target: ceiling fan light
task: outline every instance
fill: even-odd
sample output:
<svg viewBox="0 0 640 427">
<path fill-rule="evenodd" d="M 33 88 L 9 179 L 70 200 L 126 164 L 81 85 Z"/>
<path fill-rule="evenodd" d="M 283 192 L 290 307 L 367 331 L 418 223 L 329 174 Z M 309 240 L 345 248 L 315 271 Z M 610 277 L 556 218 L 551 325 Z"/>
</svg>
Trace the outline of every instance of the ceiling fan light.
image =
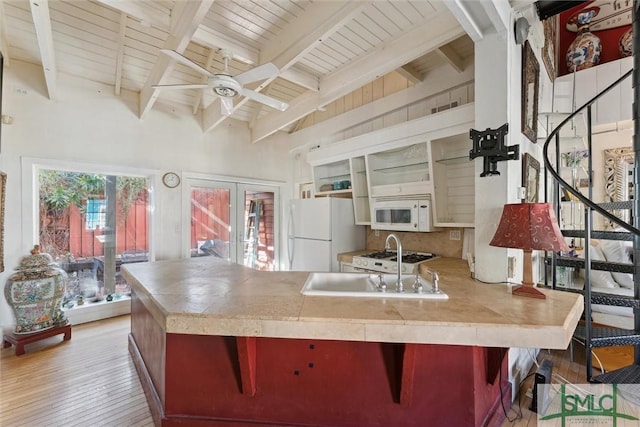
<svg viewBox="0 0 640 427">
<path fill-rule="evenodd" d="M 228 97 L 230 98 L 235 97 L 238 93 L 235 89 L 228 87 L 222 86 L 218 86 L 220 87 L 214 87 L 213 89 L 216 94 L 223 97 Z"/>
<path fill-rule="evenodd" d="M 239 94 L 243 87 L 234 79 L 230 76 L 225 74 L 217 74 L 209 81 L 213 91 L 218 95 L 222 97 L 232 98 Z"/>
</svg>

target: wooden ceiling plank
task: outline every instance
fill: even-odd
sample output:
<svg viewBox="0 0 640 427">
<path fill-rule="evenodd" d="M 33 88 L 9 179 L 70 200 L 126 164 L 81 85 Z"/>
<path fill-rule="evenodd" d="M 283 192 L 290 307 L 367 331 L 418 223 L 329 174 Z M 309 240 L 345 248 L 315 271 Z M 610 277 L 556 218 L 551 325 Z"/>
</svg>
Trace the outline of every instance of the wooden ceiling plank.
<svg viewBox="0 0 640 427">
<path fill-rule="evenodd" d="M 118 46 L 118 52 L 116 62 L 115 94 L 119 96 L 121 92 L 121 87 L 123 67 L 125 44 L 125 37 L 127 17 L 126 13 L 121 13 L 120 22 L 120 26 Z"/>
<path fill-rule="evenodd" d="M 464 69 L 464 63 L 463 59 L 459 56 L 451 46 L 445 45 L 436 50 L 436 53 L 452 67 L 456 72 L 461 73 Z"/>
<path fill-rule="evenodd" d="M 171 18 L 169 15 L 158 9 L 147 7 L 146 8 L 143 2 L 137 1 L 107 0 L 96 0 L 96 1 L 135 18 L 146 24 L 156 26 L 165 29 L 169 29 L 171 24 Z"/>
<path fill-rule="evenodd" d="M 290 106 L 287 111 L 276 114 L 271 113 L 263 116 L 252 130 L 252 142 L 257 142 L 285 127 L 315 110 L 356 89 L 431 51 L 460 37 L 464 32 L 452 14 L 448 13 L 442 13 L 435 16 L 428 22 L 404 33 L 399 37 L 381 45 L 375 50 L 321 79 L 319 93 L 307 93 L 290 102 Z"/>
<path fill-rule="evenodd" d="M 395 70 L 407 80 L 415 84 L 419 83 L 423 81 L 423 77 L 421 73 L 414 66 L 410 64 L 406 64 L 399 68 Z"/>
<path fill-rule="evenodd" d="M 296 84 L 309 90 L 316 92 L 319 90 L 319 79 L 311 74 L 295 68 L 291 67 L 280 74 L 279 78 L 280 77 L 286 80 Z"/>
<path fill-rule="evenodd" d="M 55 60 L 55 54 L 53 44 L 53 39 L 49 9 L 48 0 L 30 0 L 30 6 L 40 53 L 49 99 L 54 100 L 56 95 L 57 75 L 57 70 Z"/>
<path fill-rule="evenodd" d="M 215 49 L 226 49 L 231 51 L 233 55 L 233 59 L 251 65 L 256 64 L 259 60 L 259 51 L 246 44 L 233 39 L 211 28 L 202 25 L 201 24 L 193 36 L 193 41 L 202 45 Z"/>
<path fill-rule="evenodd" d="M 315 2 L 294 21 L 280 32 L 268 45 L 264 46 L 260 53 L 260 64 L 273 62 L 282 72 L 288 69 L 307 53 L 323 42 L 327 38 L 350 21 L 367 6 L 369 2 Z M 217 103 L 213 103 L 203 112 L 203 131 L 208 132 L 226 119 Z M 260 91 L 276 78 L 274 77 L 250 89 Z M 234 110 L 240 107 L 247 101 L 247 97 L 234 104 Z"/>
<path fill-rule="evenodd" d="M 8 67 L 10 67 L 11 58 L 10 58 L 7 40 L 6 23 L 6 17 L 4 7 L 4 2 L 0 0 L 0 51 L 3 57 L 3 64 Z"/>
<path fill-rule="evenodd" d="M 203 90 L 197 90 L 196 93 L 194 102 L 192 106 L 192 111 L 194 115 L 197 113 L 202 102 L 203 94 Z M 214 49 L 209 49 L 209 53 L 206 62 L 205 67 L 207 70 L 210 69 L 214 61 L 215 53 Z M 203 74 L 200 79 L 200 83 L 208 83 L 208 77 Z"/>
<path fill-rule="evenodd" d="M 470 67 L 461 74 L 452 74 L 447 66 L 443 65 L 431 73 L 429 79 L 416 85 L 392 94 L 343 113 L 314 125 L 292 132 L 289 137 L 290 143 L 298 148 L 307 145 L 311 146 L 316 143 L 313 135 L 324 134 L 328 135 L 337 133 L 384 115 L 397 109 L 436 95 L 446 88 L 451 88 L 471 83 L 474 78 L 473 67 Z M 318 128 L 323 127 L 320 133 Z"/>
<path fill-rule="evenodd" d="M 184 52 L 194 34 L 210 8 L 214 0 L 201 0 L 199 1 L 190 1 L 185 3 L 181 16 L 177 21 L 177 25 L 171 29 L 169 36 L 165 42 L 163 47 L 167 49 L 171 49 L 180 53 Z M 139 117 L 143 118 L 153 105 L 157 99 L 159 90 L 152 87 L 155 85 L 161 84 L 173 70 L 175 62 L 166 55 L 159 55 L 148 78 L 147 79 L 140 94 L 140 102 Z"/>
</svg>

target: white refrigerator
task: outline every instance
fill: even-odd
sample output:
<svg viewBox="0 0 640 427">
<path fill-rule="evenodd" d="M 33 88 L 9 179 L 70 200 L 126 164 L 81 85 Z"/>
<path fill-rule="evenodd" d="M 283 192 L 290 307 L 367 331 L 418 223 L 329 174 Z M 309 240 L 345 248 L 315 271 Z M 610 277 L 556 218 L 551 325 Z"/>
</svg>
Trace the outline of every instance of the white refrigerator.
<svg viewBox="0 0 640 427">
<path fill-rule="evenodd" d="M 289 268 L 293 271 L 303 271 L 338 272 L 340 267 L 336 256 L 340 253 L 365 249 L 366 245 L 365 226 L 355 225 L 353 203 L 351 199 L 325 197 L 310 199 L 297 199 L 291 200 L 288 225 L 288 248 Z"/>
</svg>

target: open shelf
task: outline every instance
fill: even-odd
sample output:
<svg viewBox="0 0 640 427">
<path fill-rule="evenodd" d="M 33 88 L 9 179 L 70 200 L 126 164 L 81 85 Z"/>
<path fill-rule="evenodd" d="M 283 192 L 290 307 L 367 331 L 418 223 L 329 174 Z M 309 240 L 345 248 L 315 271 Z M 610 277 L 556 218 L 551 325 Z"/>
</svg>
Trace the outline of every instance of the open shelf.
<svg viewBox="0 0 640 427">
<path fill-rule="evenodd" d="M 444 159 L 436 160 L 437 163 L 448 165 L 459 165 L 464 164 L 470 162 L 469 157 L 470 156 L 460 156 L 458 157 L 446 158 Z"/>
</svg>

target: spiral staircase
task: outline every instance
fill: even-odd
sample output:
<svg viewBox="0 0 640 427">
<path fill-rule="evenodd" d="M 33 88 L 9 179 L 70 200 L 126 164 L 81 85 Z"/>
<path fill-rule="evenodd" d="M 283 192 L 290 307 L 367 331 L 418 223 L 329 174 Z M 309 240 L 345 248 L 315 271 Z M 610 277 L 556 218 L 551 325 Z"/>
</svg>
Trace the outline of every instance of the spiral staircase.
<svg viewBox="0 0 640 427">
<path fill-rule="evenodd" d="M 574 339 L 585 343 L 586 354 L 586 377 L 588 381 L 602 383 L 640 383 L 640 198 L 636 197 L 632 200 L 609 203 L 597 203 L 593 201 L 593 189 L 590 181 L 585 195 L 560 175 L 560 147 L 567 130 L 581 114 L 586 122 L 585 138 L 587 149 L 587 177 L 593 177 L 592 161 L 593 145 L 592 107 L 599 99 L 623 81 L 633 76 L 634 103 L 633 107 L 634 129 L 633 143 L 634 161 L 633 187 L 640 190 L 640 53 L 640 24 L 636 22 L 638 17 L 638 2 L 634 0 L 633 38 L 634 56 L 632 69 L 592 99 L 565 117 L 549 134 L 544 144 L 543 157 L 547 174 L 545 178 L 545 199 L 554 204 L 558 218 L 562 190 L 567 191 L 584 206 L 584 230 L 562 230 L 565 237 L 583 239 L 584 258 L 564 257 L 554 253 L 545 258 L 551 268 L 545 278 L 547 285 L 556 288 L 556 267 L 563 266 L 584 269 L 585 282 L 582 290 L 566 290 L 583 293 L 585 302 L 583 323 L 575 330 Z M 593 376 L 593 348 L 600 347 L 623 346 L 634 345 L 634 359 L 632 365 Z M 608 240 L 624 240 L 633 242 L 633 264 L 624 264 L 592 260 L 590 252 L 591 239 Z M 592 288 L 592 270 L 603 270 L 614 272 L 632 273 L 634 280 L 633 297 L 594 292 Z M 594 326 L 592 319 L 592 304 L 633 308 L 633 329 L 624 329 Z M 614 226 L 605 231 L 593 229 L 594 212 L 601 215 Z M 629 215 L 614 215 L 621 211 L 628 211 Z M 627 222 L 620 217 L 631 218 Z M 625 231 L 610 231 L 614 229 Z"/>
</svg>

